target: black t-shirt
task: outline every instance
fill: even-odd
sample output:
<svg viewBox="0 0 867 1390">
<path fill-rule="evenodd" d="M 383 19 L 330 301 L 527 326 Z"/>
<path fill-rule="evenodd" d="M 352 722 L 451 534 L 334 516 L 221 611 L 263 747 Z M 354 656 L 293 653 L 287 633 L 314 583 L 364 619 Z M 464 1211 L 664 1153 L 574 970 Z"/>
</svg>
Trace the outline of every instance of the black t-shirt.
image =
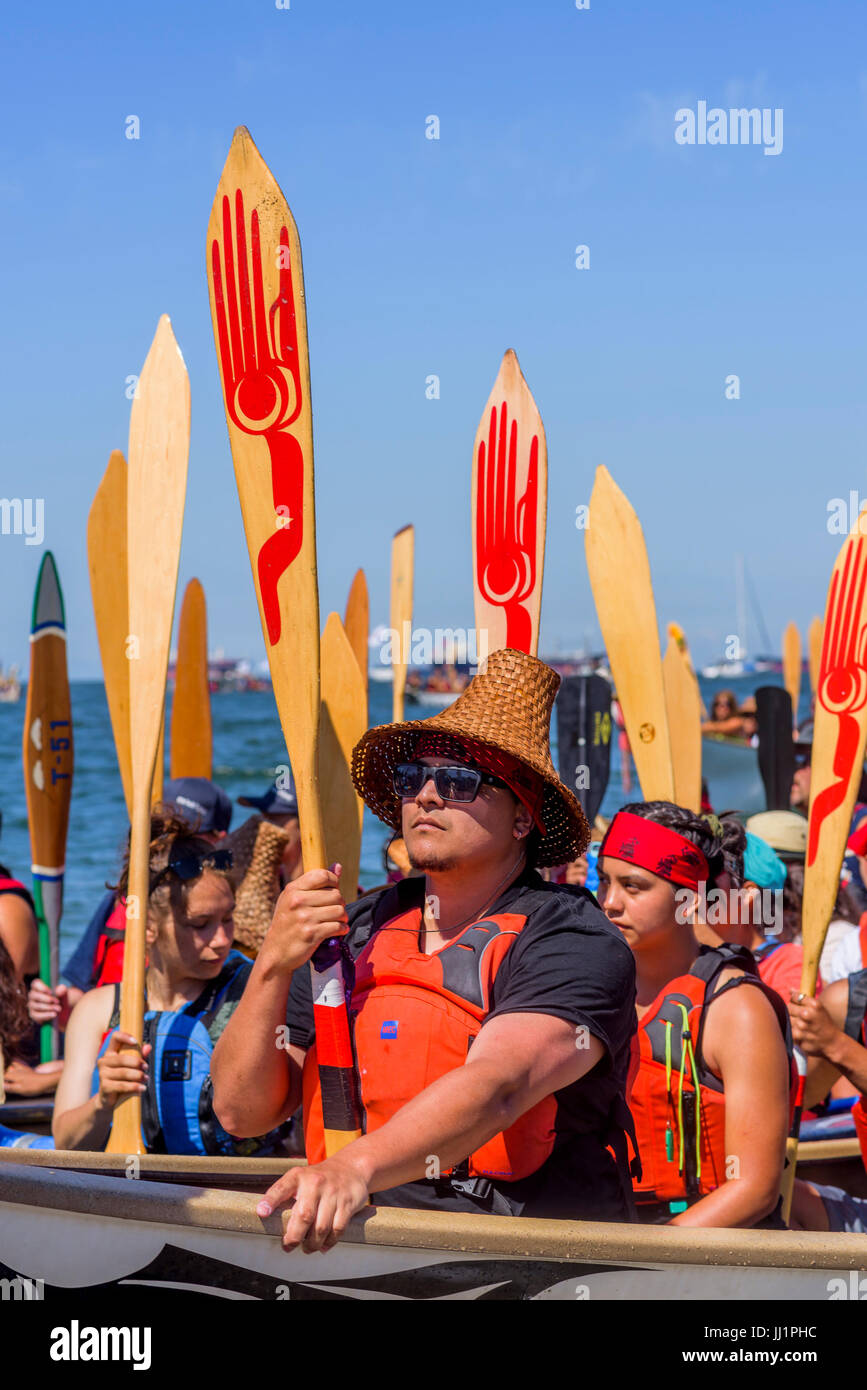
<svg viewBox="0 0 867 1390">
<path fill-rule="evenodd" d="M 530 1177 L 514 1182 L 492 1184 L 525 1215 L 622 1220 L 630 1215 L 630 1200 L 624 1192 L 624 1173 L 605 1146 L 613 1142 L 621 1149 L 626 1110 L 624 1097 L 631 1039 L 636 1029 L 634 959 L 620 932 L 611 925 L 591 894 L 582 888 L 545 883 L 535 871 L 527 870 L 502 895 L 488 913 L 517 912 L 528 915 L 526 925 L 500 965 L 493 982 L 488 1019 L 508 1013 L 533 1012 L 558 1016 L 577 1028 L 582 1025 L 605 1046 L 605 1055 L 586 1076 L 557 1093 L 556 1143 L 548 1160 Z M 349 908 L 349 949 L 357 957 L 378 924 L 423 903 L 424 879 L 412 879 L 358 901 Z M 314 1040 L 310 970 L 299 970 L 293 975 L 288 1012 L 291 1042 L 306 1050 Z M 378 1204 L 456 1206 L 451 1194 L 431 1194 L 432 1184 L 415 1183 L 375 1196 Z M 478 1211 L 479 1203 L 472 1200 L 461 1208 Z"/>
</svg>

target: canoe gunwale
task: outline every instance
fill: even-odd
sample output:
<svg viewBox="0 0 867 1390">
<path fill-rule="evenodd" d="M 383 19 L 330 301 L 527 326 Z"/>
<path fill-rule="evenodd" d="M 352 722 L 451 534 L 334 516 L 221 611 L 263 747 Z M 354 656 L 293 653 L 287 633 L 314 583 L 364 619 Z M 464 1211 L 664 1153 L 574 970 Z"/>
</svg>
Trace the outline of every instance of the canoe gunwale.
<svg viewBox="0 0 867 1390">
<path fill-rule="evenodd" d="M 867 1269 L 867 1242 L 859 1235 L 662 1227 L 614 1223 L 557 1221 L 529 1218 L 467 1215 L 388 1208 L 370 1208 L 353 1219 L 343 1239 L 349 1243 L 565 1261 L 770 1268 L 848 1270 Z M 0 1168 L 0 1202 L 129 1221 L 279 1237 L 289 1216 L 283 1212 L 265 1220 L 257 1217 L 251 1195 L 216 1189 L 130 1179 L 7 1161 Z"/>
</svg>

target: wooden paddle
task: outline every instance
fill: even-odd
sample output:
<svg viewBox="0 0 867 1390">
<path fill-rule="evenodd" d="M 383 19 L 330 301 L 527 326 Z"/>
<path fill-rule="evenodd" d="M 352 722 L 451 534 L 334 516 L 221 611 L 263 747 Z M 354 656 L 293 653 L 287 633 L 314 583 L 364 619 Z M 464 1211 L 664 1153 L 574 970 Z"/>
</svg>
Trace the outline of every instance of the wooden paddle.
<svg viewBox="0 0 867 1390">
<path fill-rule="evenodd" d="M 693 679 L 698 687 L 698 680 L 685 633 L 683 629 L 678 623 L 671 621 L 667 625 L 668 638 L 675 643 Z M 699 690 L 700 711 L 702 720 L 706 720 L 709 714 Z"/>
<path fill-rule="evenodd" d="M 366 577 L 363 569 L 359 569 L 354 577 L 347 601 L 344 622 L 345 633 L 354 653 L 362 679 L 364 729 L 367 729 L 369 722 L 369 601 Z M 363 828 L 364 802 L 358 797 L 359 825 Z"/>
<path fill-rule="evenodd" d="M 73 744 L 64 605 L 53 554 L 47 550 L 40 565 L 33 602 L 30 637 L 30 672 L 28 680 L 23 735 L 24 779 L 31 850 L 33 891 L 39 938 L 40 977 L 56 990 L 59 976 L 59 928 L 62 911 L 66 845 L 73 771 Z M 48 1023 L 40 1028 L 40 1055 L 43 1062 L 58 1057 L 58 1031 Z"/>
<path fill-rule="evenodd" d="M 90 509 L 87 528 L 87 545 L 92 601 L 103 672 L 103 677 L 116 753 L 128 815 L 132 809 L 132 776 L 129 719 L 129 660 L 127 654 L 127 638 L 129 633 L 127 579 L 127 465 L 122 451 L 113 450 Z"/>
<path fill-rule="evenodd" d="M 163 704 L 157 751 L 152 782 L 151 801 L 152 807 L 163 800 L 165 764 L 165 726 L 166 722 L 165 709 L 165 704 Z"/>
<path fill-rule="evenodd" d="M 701 733 L 701 702 L 698 685 L 675 641 L 670 637 L 662 664 L 666 711 L 670 740 L 674 787 L 674 799 L 677 804 L 699 813 L 701 809 L 701 770 L 702 756 Z"/>
<path fill-rule="evenodd" d="M 585 543 L 589 577 L 607 655 L 644 798 L 674 801 L 674 780 L 656 610 L 644 535 L 635 511 L 603 465 L 598 467 L 591 497 Z"/>
<path fill-rule="evenodd" d="M 801 989 L 803 995 L 814 995 L 822 948 L 839 889 L 841 867 L 862 771 L 867 737 L 867 537 L 861 534 L 858 521 L 843 545 L 832 572 L 825 615 L 823 643 L 818 674 L 811 761 L 812 770 L 802 912 L 803 955 Z M 801 1074 L 797 1110 L 789 1147 L 789 1165 L 784 1176 L 785 1215 L 791 1201 L 806 1064 L 798 1053 Z"/>
<path fill-rule="evenodd" d="M 785 630 L 783 636 L 783 683 L 791 698 L 792 704 L 794 725 L 797 726 L 802 667 L 800 634 L 795 623 L 790 621 Z"/>
<path fill-rule="evenodd" d="M 823 631 L 823 620 L 819 617 L 813 617 L 808 630 L 808 645 L 809 673 L 811 689 L 814 698 L 817 691 L 819 667 L 820 667 Z"/>
<path fill-rule="evenodd" d="M 190 391 L 186 368 L 167 315 L 162 316 L 141 373 L 130 419 L 127 514 L 130 645 L 130 730 L 132 761 L 132 814 L 120 1028 L 141 1042 L 145 1001 L 145 938 L 148 900 L 152 786 L 165 702 L 165 691 L 182 531 L 190 432 Z M 117 1105 L 107 1152 L 143 1153 L 140 1097 L 134 1094 Z"/>
<path fill-rule="evenodd" d="M 212 775 L 212 728 L 208 671 L 206 603 L 203 587 L 196 577 L 189 581 L 184 594 L 179 621 L 175 682 L 171 721 L 170 774 L 172 779 L 183 777 L 198 777 L 210 779 Z"/>
<path fill-rule="evenodd" d="M 394 652 L 393 661 L 393 722 L 401 722 L 404 717 L 404 700 L 408 662 L 410 657 L 412 638 L 413 589 L 414 567 L 414 527 L 409 525 L 396 532 L 392 543 L 390 619 Z"/>
<path fill-rule="evenodd" d="M 547 496 L 547 443 L 541 417 L 522 373 L 515 351 L 507 350 L 477 429 L 473 448 L 472 487 L 473 566 L 478 657 L 481 663 L 486 653 L 506 646 L 537 655 L 544 560 Z"/>
<path fill-rule="evenodd" d="M 352 752 L 367 728 L 365 688 L 355 654 L 338 615 L 330 613 L 321 641 L 321 666 L 320 785 L 328 862 L 342 864 L 341 889 L 347 903 L 356 900 L 360 863 L 363 803 L 355 791 L 350 771 Z"/>
<path fill-rule="evenodd" d="M 312 422 L 306 312 L 300 242 L 294 220 L 280 189 L 245 127 L 236 130 L 212 207 L 207 236 L 207 258 L 211 311 L 235 473 L 275 698 L 296 784 L 304 868 L 308 870 L 327 865 L 319 789 L 320 653 L 315 524 Z M 322 1088 L 326 1149 L 329 1155 L 361 1132 L 340 956 L 339 941 L 322 946 L 311 963 L 317 1052 Z"/>
<path fill-rule="evenodd" d="M 347 601 L 343 624 L 347 638 L 354 653 L 365 683 L 365 699 L 367 694 L 369 657 L 368 639 L 369 635 L 369 601 L 367 584 L 364 569 L 359 569 L 354 576 Z"/>
</svg>

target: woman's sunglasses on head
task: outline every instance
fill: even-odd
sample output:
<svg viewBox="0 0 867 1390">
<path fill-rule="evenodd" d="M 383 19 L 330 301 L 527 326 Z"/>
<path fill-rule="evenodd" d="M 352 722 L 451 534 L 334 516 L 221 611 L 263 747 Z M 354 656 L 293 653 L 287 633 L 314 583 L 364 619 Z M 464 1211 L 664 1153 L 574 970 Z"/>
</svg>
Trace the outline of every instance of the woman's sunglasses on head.
<svg viewBox="0 0 867 1390">
<path fill-rule="evenodd" d="M 444 766 L 430 767 L 417 762 L 399 764 L 393 772 L 393 784 L 395 792 L 401 798 L 414 798 L 429 780 L 433 780 L 437 794 L 441 800 L 468 803 L 475 799 L 482 784 L 503 788 L 506 784 L 494 776 L 466 766 Z"/>
<path fill-rule="evenodd" d="M 172 874 L 183 882 L 188 882 L 202 875 L 205 869 L 228 870 L 232 868 L 233 862 L 232 850 L 226 849 L 217 849 L 201 852 L 188 846 L 173 846 L 168 863 L 151 879 L 149 892 L 152 892 L 167 875 Z"/>
</svg>

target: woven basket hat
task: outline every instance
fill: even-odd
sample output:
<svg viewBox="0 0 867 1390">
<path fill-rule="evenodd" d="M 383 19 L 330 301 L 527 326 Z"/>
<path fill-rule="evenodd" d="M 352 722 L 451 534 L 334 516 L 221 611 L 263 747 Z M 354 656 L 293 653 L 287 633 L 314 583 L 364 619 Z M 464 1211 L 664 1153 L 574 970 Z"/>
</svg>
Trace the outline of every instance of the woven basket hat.
<svg viewBox="0 0 867 1390">
<path fill-rule="evenodd" d="M 566 864 L 582 852 L 590 841 L 590 830 L 577 797 L 560 780 L 551 761 L 549 735 L 551 712 L 561 677 L 540 660 L 516 649 L 500 649 L 490 654 L 485 671 L 477 674 L 449 708 L 427 719 L 380 726 L 368 730 L 353 751 L 352 775 L 356 790 L 373 812 L 394 830 L 401 830 L 401 801 L 393 787 L 393 771 L 401 763 L 413 760 L 419 735 L 425 735 L 425 751 L 451 757 L 465 751 L 471 762 L 474 747 L 490 755 L 490 770 L 495 773 L 497 752 L 518 761 L 543 781 L 541 819 L 545 829 L 535 861 L 539 866 Z"/>
</svg>

